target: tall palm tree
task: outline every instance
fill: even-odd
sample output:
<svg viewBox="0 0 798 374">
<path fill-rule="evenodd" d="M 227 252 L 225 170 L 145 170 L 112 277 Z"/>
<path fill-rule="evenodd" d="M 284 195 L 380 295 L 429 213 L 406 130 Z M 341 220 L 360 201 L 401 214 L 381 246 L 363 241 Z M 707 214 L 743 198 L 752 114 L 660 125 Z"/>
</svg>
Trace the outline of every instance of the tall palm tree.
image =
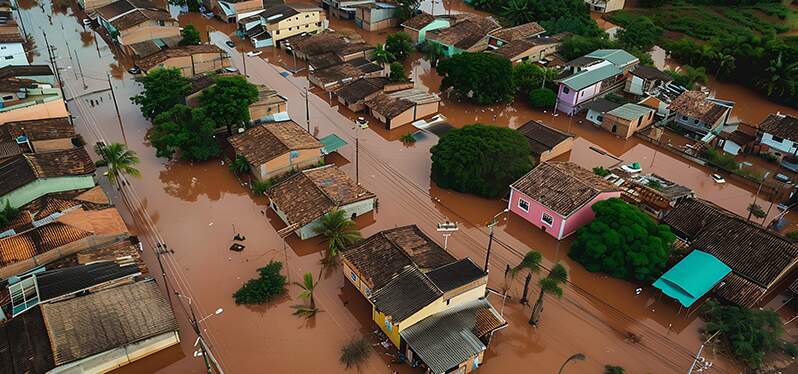
<svg viewBox="0 0 798 374">
<path fill-rule="evenodd" d="M 307 317 L 311 317 L 319 311 L 315 306 L 314 291 L 317 284 L 314 280 L 311 272 L 306 272 L 302 283 L 294 282 L 295 285 L 299 286 L 302 290 L 298 296 L 300 298 L 309 301 L 309 305 L 305 306 L 303 305 L 295 306 L 296 310 L 294 314 Z"/>
<path fill-rule="evenodd" d="M 385 48 L 384 44 L 377 44 L 374 51 L 373 56 L 374 61 L 378 63 L 384 67 L 386 65 L 396 60 L 393 54 L 387 50 Z"/>
<path fill-rule="evenodd" d="M 520 301 L 523 304 L 527 302 L 528 288 L 530 279 L 532 274 L 537 274 L 540 270 L 540 264 L 543 256 L 538 252 L 533 250 L 526 253 L 526 254 L 520 263 L 511 269 L 510 273 L 513 278 L 519 271 L 528 270 L 528 275 L 524 287 L 523 295 Z"/>
<path fill-rule="evenodd" d="M 510 23 L 514 26 L 524 24 L 533 21 L 535 17 L 529 5 L 529 0 L 510 0 L 503 9 L 502 16 Z"/>
<path fill-rule="evenodd" d="M 118 143 L 112 143 L 103 147 L 99 146 L 94 151 L 103 159 L 104 163 L 108 168 L 107 176 L 111 183 L 117 184 L 117 188 L 120 188 L 119 179 L 123 174 L 136 177 L 140 176 L 140 171 L 133 166 L 139 163 L 139 159 L 137 155 L 134 151 L 128 149 L 125 145 Z"/>
<path fill-rule="evenodd" d="M 721 52 L 722 53 L 718 53 L 718 68 L 716 72 L 716 76 L 724 75 L 729 73 L 735 69 L 735 65 L 736 59 L 733 55 L 726 54 Z"/>
<path fill-rule="evenodd" d="M 758 81 L 757 85 L 767 92 L 767 96 L 771 96 L 778 91 L 780 96 L 794 96 L 798 90 L 798 66 L 798 62 L 789 64 L 784 63 L 781 52 L 777 58 L 770 61 L 770 65 L 764 70 L 769 74 Z"/>
<path fill-rule="evenodd" d="M 337 256 L 339 251 L 348 246 L 357 242 L 362 239 L 358 229 L 352 220 L 347 217 L 345 211 L 336 209 L 322 216 L 319 226 L 315 229 L 315 233 L 325 236 L 328 244 L 327 253 L 327 259 L 333 259 Z"/>
<path fill-rule="evenodd" d="M 550 67 L 540 66 L 540 73 L 543 81 L 541 87 L 544 88 L 547 81 L 552 83 L 559 76 L 560 72 L 558 68 Z"/>
<path fill-rule="evenodd" d="M 561 285 L 567 281 L 567 270 L 559 263 L 554 265 L 554 266 L 546 277 L 539 280 L 540 292 L 537 300 L 534 306 L 528 323 L 532 325 L 537 325 L 540 319 L 540 316 L 543 310 L 543 299 L 545 294 L 549 294 L 561 298 L 563 293 Z"/>
</svg>

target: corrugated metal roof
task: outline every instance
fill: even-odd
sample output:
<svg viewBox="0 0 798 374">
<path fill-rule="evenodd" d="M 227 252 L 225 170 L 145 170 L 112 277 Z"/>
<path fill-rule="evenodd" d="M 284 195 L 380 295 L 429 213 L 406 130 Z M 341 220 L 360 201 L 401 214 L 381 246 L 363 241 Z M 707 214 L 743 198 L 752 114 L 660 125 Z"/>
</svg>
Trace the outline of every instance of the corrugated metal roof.
<svg viewBox="0 0 798 374">
<path fill-rule="evenodd" d="M 614 65 L 606 65 L 595 69 L 582 71 L 563 79 L 559 80 L 559 82 L 574 90 L 580 90 L 612 77 L 621 73 L 620 69 Z"/>
<path fill-rule="evenodd" d="M 653 111 L 653 109 L 640 105 L 632 103 L 627 103 L 606 113 L 611 115 L 628 120 L 636 120 L 641 117 L 646 115 Z"/>
<path fill-rule="evenodd" d="M 600 49 L 592 52 L 585 57 L 599 58 L 610 62 L 618 66 L 627 65 L 634 62 L 638 60 L 638 58 L 622 49 Z"/>
</svg>

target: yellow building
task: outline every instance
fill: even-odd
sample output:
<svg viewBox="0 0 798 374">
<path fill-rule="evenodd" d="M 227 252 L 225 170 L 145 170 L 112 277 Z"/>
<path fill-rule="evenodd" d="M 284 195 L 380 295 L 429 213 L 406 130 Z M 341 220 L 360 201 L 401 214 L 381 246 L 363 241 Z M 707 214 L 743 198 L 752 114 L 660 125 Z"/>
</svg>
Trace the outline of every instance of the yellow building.
<svg viewBox="0 0 798 374">
<path fill-rule="evenodd" d="M 250 37 L 253 44 L 256 48 L 281 45 L 281 41 L 289 37 L 306 33 L 314 34 L 327 28 L 328 24 L 323 9 L 315 6 L 299 4 L 283 4 L 270 7 L 255 15 L 240 19 L 238 23 L 239 32 Z"/>
<path fill-rule="evenodd" d="M 231 66 L 229 55 L 223 50 L 216 45 L 208 44 L 181 46 L 162 50 L 137 61 L 136 65 L 146 74 L 150 71 L 157 68 L 178 68 L 183 76 L 188 77 L 216 71 Z"/>
<path fill-rule="evenodd" d="M 457 260 L 433 241 L 416 226 L 412 225 L 383 231 L 342 252 L 344 276 L 371 302 L 373 320 L 399 351 L 407 356 L 409 363 L 423 365 L 431 373 L 470 372 L 479 366 L 493 332 L 505 326 L 506 322 L 486 299 L 487 274 L 468 258 Z M 447 349 L 456 344 L 457 349 Z"/>
</svg>

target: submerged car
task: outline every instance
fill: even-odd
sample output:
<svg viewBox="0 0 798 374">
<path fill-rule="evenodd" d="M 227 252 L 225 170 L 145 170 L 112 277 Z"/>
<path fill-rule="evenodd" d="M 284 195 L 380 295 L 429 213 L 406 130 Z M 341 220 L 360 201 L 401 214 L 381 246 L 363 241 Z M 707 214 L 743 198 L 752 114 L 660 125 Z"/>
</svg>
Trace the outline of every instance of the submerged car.
<svg viewBox="0 0 798 374">
<path fill-rule="evenodd" d="M 139 74 L 141 73 L 141 69 L 139 67 L 135 66 L 132 67 L 128 69 L 128 73 L 133 74 Z"/>
<path fill-rule="evenodd" d="M 362 129 L 368 128 L 368 121 L 363 117 L 358 117 L 355 122 L 357 126 L 358 127 Z"/>
<path fill-rule="evenodd" d="M 262 54 L 262 51 L 258 50 L 259 51 L 251 51 L 246 53 L 247 56 L 250 57 L 254 57 L 259 55 Z"/>
<path fill-rule="evenodd" d="M 235 43 L 232 41 L 231 40 L 227 40 L 226 42 L 225 40 L 225 44 L 229 47 L 231 48 L 235 48 Z"/>
<path fill-rule="evenodd" d="M 714 172 L 711 176 L 715 183 L 721 184 L 726 183 L 725 179 L 720 175 L 718 174 L 714 174 Z"/>
</svg>

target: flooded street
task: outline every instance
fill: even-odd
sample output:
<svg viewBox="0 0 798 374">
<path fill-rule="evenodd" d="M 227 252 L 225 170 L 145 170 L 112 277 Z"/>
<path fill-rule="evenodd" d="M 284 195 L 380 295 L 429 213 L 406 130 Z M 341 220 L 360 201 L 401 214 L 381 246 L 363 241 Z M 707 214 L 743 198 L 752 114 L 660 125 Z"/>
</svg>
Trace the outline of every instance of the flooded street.
<svg viewBox="0 0 798 374">
<path fill-rule="evenodd" d="M 338 362 L 341 346 L 352 338 L 372 335 L 371 307 L 344 279 L 339 268 L 326 270 L 315 294 L 321 313 L 309 320 L 292 316 L 299 288 L 291 285 L 284 297 L 259 307 L 236 306 L 231 295 L 271 259 L 283 261 L 289 281 L 299 281 L 305 272 L 319 273 L 322 244 L 319 238 L 302 241 L 290 236 L 284 244 L 276 232 L 285 225 L 267 209 L 265 198 L 254 198 L 219 160 L 196 164 L 158 159 L 145 138 L 150 125 L 128 98 L 142 89 L 126 71 L 127 63 L 117 63 L 105 42 L 84 29 L 71 9 L 54 13 L 49 2 L 40 1 L 22 7 L 22 17 L 31 30 L 39 50 L 35 62 L 47 62 L 44 34 L 56 48 L 56 60 L 66 84 L 65 92 L 78 129 L 90 145 L 98 140 L 123 142 L 105 75 L 110 72 L 128 146 L 139 154 L 142 178 L 132 178 L 126 199 L 114 194 L 118 206 L 125 211 L 128 225 L 144 239 L 146 263 L 151 270 L 160 268 L 152 247 L 160 239 L 174 252 L 160 256 L 171 287 L 190 297 L 200 319 L 220 307 L 225 311 L 200 324 L 216 358 L 227 373 L 277 372 L 282 373 L 346 372 Z M 570 240 L 559 242 L 513 215 L 498 225 L 490 265 L 489 287 L 500 290 L 505 283 L 503 269 L 517 264 L 528 249 L 543 252 L 546 266 L 561 261 L 569 270 L 571 280 L 562 299 L 547 297 L 541 326 L 534 328 L 527 324 L 531 308 L 518 305 L 523 279 L 509 280 L 511 299 L 503 306 L 499 297 L 490 299 L 511 325 L 495 335 L 480 373 L 506 373 L 534 365 L 534 372 L 555 372 L 566 358 L 579 351 L 589 358 L 570 367 L 570 372 L 599 373 L 605 364 L 621 365 L 630 373 L 685 373 L 699 347 L 702 321 L 665 298 L 661 299 L 648 284 L 639 296 L 634 291 L 638 285 L 590 273 L 567 257 Z M 435 224 L 448 220 L 461 223 L 461 230 L 449 238 L 449 250 L 457 257 L 470 257 L 478 264 L 484 263 L 487 240 L 486 222 L 506 206 L 503 201 L 482 199 L 438 188 L 431 182 L 429 150 L 438 139 L 427 133 L 411 146 L 405 146 L 398 137 L 413 130 L 408 126 L 392 131 L 352 128 L 353 115 L 315 88 L 309 98 L 311 130 L 318 138 L 334 133 L 350 143 L 326 160 L 355 176 L 355 139 L 360 139 L 359 182 L 379 197 L 379 209 L 356 220 L 364 236 L 397 226 L 415 223 L 440 243 L 444 239 L 435 232 Z M 534 118 L 580 137 L 571 153 L 564 156 L 586 167 L 638 161 L 646 172 L 655 172 L 694 189 L 699 196 L 742 214 L 754 190 L 734 184 L 714 185 L 706 169 L 690 164 L 637 139 L 621 140 L 581 119 L 532 110 L 523 102 L 479 108 L 444 97 L 441 110 L 455 128 L 478 122 L 515 128 Z M 308 82 L 303 73 L 292 76 L 286 69 L 294 66 L 294 61 L 282 51 L 267 48 L 261 56 L 246 59 L 246 71 L 252 82 L 270 86 L 287 98 L 290 117 L 303 126 L 306 122 L 303 93 Z M 194 356 L 195 335 L 187 323 L 185 300 L 170 295 L 180 319 L 182 344 L 122 368 L 118 373 L 204 373 L 202 358 Z M 239 50 L 232 50 L 223 44 L 234 27 L 190 13 L 180 18 L 182 24 L 193 23 L 204 37 L 231 53 L 234 65 L 244 72 L 243 52 L 251 49 L 247 42 L 234 38 Z M 395 364 L 380 346 L 360 371 L 366 373 L 418 373 L 407 365 Z M 437 91 L 441 80 L 425 60 L 407 61 L 417 85 Z M 739 369 L 722 357 L 708 353 L 716 373 L 736 373 Z M 435 12 L 469 10 L 462 2 L 429 2 L 423 6 L 436 6 Z M 228 250 L 235 232 L 247 237 L 243 253 Z M 356 30 L 370 43 L 381 42 L 391 31 L 369 34 Z M 350 21 L 331 20 L 335 30 L 355 30 Z M 160 281 L 158 270 L 151 273 Z"/>
</svg>

